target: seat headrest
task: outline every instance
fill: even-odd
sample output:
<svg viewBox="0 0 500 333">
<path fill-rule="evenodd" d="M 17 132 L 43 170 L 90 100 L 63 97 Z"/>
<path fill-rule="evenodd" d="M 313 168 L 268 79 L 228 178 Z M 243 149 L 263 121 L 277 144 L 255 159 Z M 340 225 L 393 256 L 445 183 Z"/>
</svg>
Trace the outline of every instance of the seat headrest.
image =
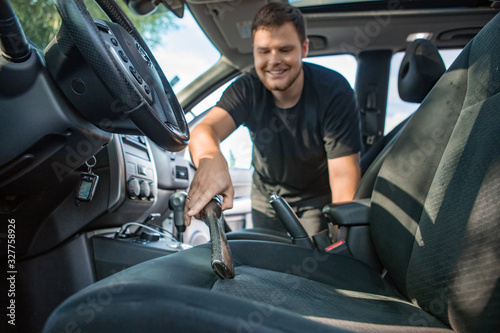
<svg viewBox="0 0 500 333">
<path fill-rule="evenodd" d="M 398 87 L 400 98 L 407 102 L 420 103 L 430 91 L 434 85 L 446 70 L 444 63 L 436 47 L 430 41 L 423 39 L 417 39 L 410 44 L 402 61 L 398 78 Z"/>
</svg>

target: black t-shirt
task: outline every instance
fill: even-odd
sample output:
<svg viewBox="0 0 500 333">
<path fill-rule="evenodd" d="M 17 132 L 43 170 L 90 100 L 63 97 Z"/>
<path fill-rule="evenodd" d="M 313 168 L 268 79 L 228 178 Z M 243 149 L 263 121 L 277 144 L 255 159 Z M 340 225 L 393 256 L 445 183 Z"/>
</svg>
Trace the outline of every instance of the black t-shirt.
<svg viewBox="0 0 500 333">
<path fill-rule="evenodd" d="M 242 125 L 248 127 L 254 145 L 252 160 L 255 170 L 253 179 L 257 189 L 264 195 L 277 194 L 287 198 L 291 204 L 300 200 L 318 197 L 330 193 L 327 160 L 353 154 L 361 151 L 361 142 L 359 113 L 353 90 L 343 76 L 336 72 L 314 64 L 303 63 L 304 73 L 304 87 L 299 102 L 292 108 L 282 109 L 275 106 L 272 93 L 262 84 L 254 70 L 244 74 L 227 88 L 217 105 L 229 113 L 237 126 Z"/>
</svg>

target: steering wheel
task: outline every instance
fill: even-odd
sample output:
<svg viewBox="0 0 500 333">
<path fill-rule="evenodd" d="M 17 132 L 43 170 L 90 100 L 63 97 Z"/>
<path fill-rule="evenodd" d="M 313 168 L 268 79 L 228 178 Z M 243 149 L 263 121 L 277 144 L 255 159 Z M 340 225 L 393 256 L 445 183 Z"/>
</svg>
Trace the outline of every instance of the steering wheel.
<svg viewBox="0 0 500 333">
<path fill-rule="evenodd" d="M 189 141 L 189 129 L 182 109 L 169 83 L 159 65 L 140 35 L 115 0 L 103 0 L 97 1 L 101 7 L 118 24 L 105 21 L 95 21 L 88 12 L 83 0 L 55 0 L 56 6 L 62 18 L 63 24 L 74 43 L 94 73 L 98 77 L 113 99 L 122 105 L 117 112 L 123 112 L 122 116 L 130 118 L 137 128 L 160 147 L 170 151 L 179 151 L 185 148 Z"/>
</svg>

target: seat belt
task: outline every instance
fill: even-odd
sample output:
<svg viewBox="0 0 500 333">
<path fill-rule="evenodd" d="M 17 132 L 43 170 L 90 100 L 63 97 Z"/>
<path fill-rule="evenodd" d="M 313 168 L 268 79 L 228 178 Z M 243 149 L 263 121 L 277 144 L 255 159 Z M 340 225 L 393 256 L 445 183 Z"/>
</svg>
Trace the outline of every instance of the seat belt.
<svg viewBox="0 0 500 333">
<path fill-rule="evenodd" d="M 373 91 L 369 93 L 368 92 L 365 107 L 361 109 L 361 121 L 363 140 L 366 147 L 371 147 L 378 137 L 382 134 L 379 128 L 379 119 L 381 111 L 376 105 L 376 95 L 375 91 Z"/>
</svg>

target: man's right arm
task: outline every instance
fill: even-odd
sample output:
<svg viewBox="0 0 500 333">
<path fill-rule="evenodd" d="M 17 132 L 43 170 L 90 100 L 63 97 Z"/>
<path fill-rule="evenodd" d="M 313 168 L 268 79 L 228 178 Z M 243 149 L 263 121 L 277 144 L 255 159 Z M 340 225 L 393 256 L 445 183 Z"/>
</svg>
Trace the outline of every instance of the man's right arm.
<svg viewBox="0 0 500 333">
<path fill-rule="evenodd" d="M 234 195 L 234 190 L 229 173 L 227 162 L 224 157 L 220 149 L 220 143 L 237 128 L 234 121 L 227 111 L 219 107 L 214 107 L 207 115 L 191 132 L 191 139 L 189 145 L 192 160 L 197 169 L 190 187 L 189 194 L 189 199 L 186 203 L 188 219 L 186 221 L 186 225 L 190 225 L 190 218 L 198 214 L 205 205 L 216 195 L 222 195 L 223 199 L 222 210 L 232 208 Z"/>
</svg>

